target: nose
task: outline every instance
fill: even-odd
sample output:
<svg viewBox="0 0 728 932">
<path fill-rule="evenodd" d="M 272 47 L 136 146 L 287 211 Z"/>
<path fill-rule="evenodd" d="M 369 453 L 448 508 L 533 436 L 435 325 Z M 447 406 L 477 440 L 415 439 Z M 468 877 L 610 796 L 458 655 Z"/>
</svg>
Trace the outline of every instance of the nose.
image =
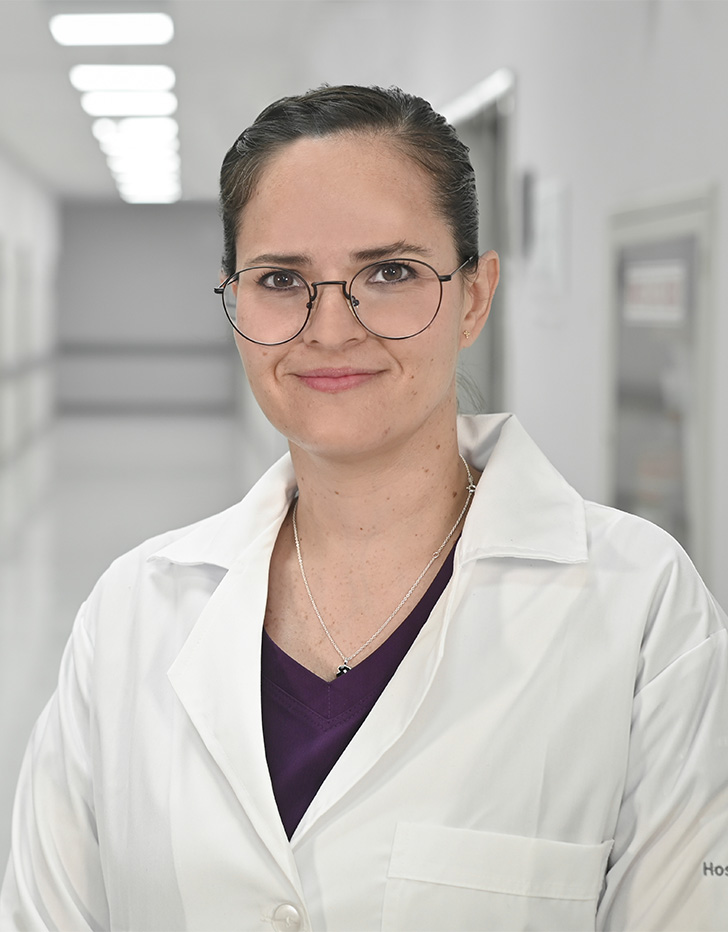
<svg viewBox="0 0 728 932">
<path fill-rule="evenodd" d="M 312 294 L 307 308 L 312 312 L 303 337 L 315 342 L 342 343 L 354 338 L 360 338 L 366 335 L 366 331 L 357 318 L 353 308 L 359 303 L 347 290 L 347 282 L 342 280 L 324 280 L 310 283 Z M 325 285 L 336 285 L 340 286 L 349 314 L 342 314 L 339 299 L 326 300 L 326 291 L 319 292 L 319 288 Z"/>
<path fill-rule="evenodd" d="M 343 280 L 324 280 L 310 283 L 313 292 L 310 300 L 307 306 L 310 311 L 318 297 L 318 287 L 325 285 L 337 285 L 341 286 L 343 295 L 350 309 L 359 303 L 347 290 L 347 282 Z"/>
</svg>

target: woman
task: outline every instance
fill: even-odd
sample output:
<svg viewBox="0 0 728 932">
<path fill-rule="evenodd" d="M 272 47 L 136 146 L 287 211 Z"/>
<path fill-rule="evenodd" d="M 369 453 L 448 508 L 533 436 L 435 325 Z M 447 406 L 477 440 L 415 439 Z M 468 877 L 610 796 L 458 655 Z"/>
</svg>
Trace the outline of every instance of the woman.
<svg viewBox="0 0 728 932">
<path fill-rule="evenodd" d="M 58 690 L 34 732 L 19 784 L 11 859 L 3 893 L 3 928 L 232 930 L 719 929 L 728 914 L 728 850 L 725 841 L 728 771 L 726 621 L 680 548 L 665 534 L 642 520 L 584 501 L 553 469 L 512 416 L 456 419 L 455 374 L 458 351 L 479 336 L 498 280 L 498 257 L 478 252 L 474 179 L 464 146 L 425 102 L 392 89 L 327 87 L 271 105 L 237 141 L 222 164 L 221 199 L 226 248 L 220 291 L 252 389 L 266 416 L 289 440 L 291 454 L 273 466 L 240 504 L 215 517 L 148 542 L 110 567 L 79 615 L 63 664 Z"/>
</svg>

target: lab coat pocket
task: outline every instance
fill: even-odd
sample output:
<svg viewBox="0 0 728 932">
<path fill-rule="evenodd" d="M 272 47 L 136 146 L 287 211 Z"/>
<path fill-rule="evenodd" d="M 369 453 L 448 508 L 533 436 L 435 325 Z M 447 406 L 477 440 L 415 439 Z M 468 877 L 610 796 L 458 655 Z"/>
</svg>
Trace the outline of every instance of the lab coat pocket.
<svg viewBox="0 0 728 932">
<path fill-rule="evenodd" d="M 561 932 L 594 930 L 598 899 L 602 890 L 606 863 L 613 842 L 587 845 L 415 823 L 398 823 L 390 861 L 383 911 L 383 930 L 402 932 L 465 932 L 469 930 L 508 932 L 515 930 L 557 930 Z"/>
</svg>

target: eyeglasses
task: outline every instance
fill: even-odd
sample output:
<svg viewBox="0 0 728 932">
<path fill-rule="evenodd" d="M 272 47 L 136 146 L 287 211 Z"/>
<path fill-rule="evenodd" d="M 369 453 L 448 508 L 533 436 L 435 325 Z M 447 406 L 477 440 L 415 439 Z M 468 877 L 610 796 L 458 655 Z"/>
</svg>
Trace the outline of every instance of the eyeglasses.
<svg viewBox="0 0 728 932">
<path fill-rule="evenodd" d="M 451 281 L 455 274 L 474 261 L 475 257 L 470 257 L 450 274 L 442 275 L 425 262 L 408 258 L 394 258 L 369 264 L 356 273 L 349 283 L 342 280 L 319 281 L 310 283 L 295 270 L 265 266 L 256 266 L 235 272 L 213 291 L 221 296 L 225 312 L 234 329 L 247 340 L 264 345 L 278 345 L 292 340 L 302 332 L 309 320 L 321 285 L 340 285 L 351 312 L 363 327 L 372 334 L 385 339 L 398 340 L 410 338 L 427 329 L 436 317 L 442 301 L 443 283 Z"/>
</svg>

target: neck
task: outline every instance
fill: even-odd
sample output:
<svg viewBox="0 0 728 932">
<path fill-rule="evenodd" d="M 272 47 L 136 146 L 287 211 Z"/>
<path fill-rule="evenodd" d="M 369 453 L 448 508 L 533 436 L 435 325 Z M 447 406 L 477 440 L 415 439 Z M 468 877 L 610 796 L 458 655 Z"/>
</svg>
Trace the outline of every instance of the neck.
<svg viewBox="0 0 728 932">
<path fill-rule="evenodd" d="M 467 473 L 458 453 L 456 431 L 453 423 L 452 430 L 424 450 L 411 446 L 373 457 L 359 457 L 349 460 L 332 459 L 314 454 L 292 445 L 291 453 L 299 487 L 298 522 L 305 526 L 309 539 L 320 544 L 327 541 L 338 546 L 368 545 L 381 538 L 396 543 L 397 539 L 421 538 L 427 547 L 439 546 L 438 534 L 447 532 L 462 508 L 466 498 Z"/>
</svg>

